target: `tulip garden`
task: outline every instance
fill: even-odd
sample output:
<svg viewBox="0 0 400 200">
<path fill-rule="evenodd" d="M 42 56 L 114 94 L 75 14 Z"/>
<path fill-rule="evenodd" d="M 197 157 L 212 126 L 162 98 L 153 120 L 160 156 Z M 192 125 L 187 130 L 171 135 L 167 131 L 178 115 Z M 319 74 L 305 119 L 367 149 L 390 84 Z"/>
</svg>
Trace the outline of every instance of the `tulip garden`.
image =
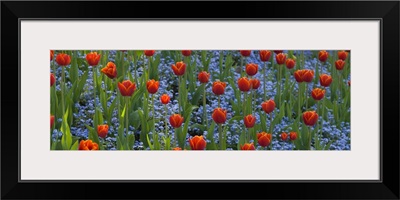
<svg viewBox="0 0 400 200">
<path fill-rule="evenodd" d="M 350 51 L 343 50 L 158 50 L 50 50 L 50 150 L 234 150 L 257 150 L 261 151 L 282 150 L 350 150 Z"/>
</svg>

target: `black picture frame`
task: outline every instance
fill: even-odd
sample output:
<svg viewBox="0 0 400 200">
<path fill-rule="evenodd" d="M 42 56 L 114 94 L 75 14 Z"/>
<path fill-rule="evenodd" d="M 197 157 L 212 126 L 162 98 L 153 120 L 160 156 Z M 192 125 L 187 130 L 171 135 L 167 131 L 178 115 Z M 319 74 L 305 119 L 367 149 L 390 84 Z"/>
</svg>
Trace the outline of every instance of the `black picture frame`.
<svg viewBox="0 0 400 200">
<path fill-rule="evenodd" d="M 170 198 L 215 198 L 242 199 L 257 198 L 280 199 L 399 199 L 399 80 L 399 13 L 400 3 L 396 1 L 260 1 L 247 2 L 233 1 L 216 1 L 190 2 L 177 1 L 171 2 L 161 1 L 157 2 L 121 1 L 117 2 L 97 1 L 1 1 L 1 8 L 1 86 L 1 103 L 2 107 L 1 124 L 1 199 L 102 199 L 133 198 L 138 199 L 155 198 L 159 199 Z M 207 20 L 218 19 L 283 19 L 337 19 L 341 20 L 356 19 L 381 19 L 381 102 L 381 181 L 334 182 L 312 181 L 273 181 L 267 182 L 257 181 L 235 182 L 223 181 L 193 181 L 177 182 L 165 181 L 129 182 L 64 181 L 55 183 L 19 182 L 19 147 L 18 143 L 20 105 L 20 85 L 15 83 L 19 73 L 19 22 L 21 18 L 28 19 L 88 19 L 108 19 L 113 18 L 124 19 L 203 19 Z M 193 196 L 185 196 L 187 191 L 192 191 Z M 32 134 L 41 134 L 35 131 L 32 126 Z M 222 190 L 222 185 L 230 190 Z M 263 171 L 255 166 L 255 170 Z M 154 7 L 157 12 L 149 9 Z M 198 166 L 193 172 L 202 167 Z"/>
</svg>

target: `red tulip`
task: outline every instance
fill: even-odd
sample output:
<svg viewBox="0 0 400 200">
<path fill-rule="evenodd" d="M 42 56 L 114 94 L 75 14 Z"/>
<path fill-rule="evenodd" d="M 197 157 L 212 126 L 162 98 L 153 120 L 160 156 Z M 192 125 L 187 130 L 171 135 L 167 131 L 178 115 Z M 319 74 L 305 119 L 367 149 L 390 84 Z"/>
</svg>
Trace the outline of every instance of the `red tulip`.
<svg viewBox="0 0 400 200">
<path fill-rule="evenodd" d="M 271 51 L 265 50 L 260 50 L 259 54 L 260 56 L 260 60 L 264 62 L 270 61 L 269 60 L 271 55 Z"/>
<path fill-rule="evenodd" d="M 303 82 L 303 75 L 305 71 L 303 70 L 298 70 L 294 72 L 294 76 L 297 82 L 299 83 Z"/>
<path fill-rule="evenodd" d="M 352 85 L 351 84 L 350 80 L 349 82 L 348 80 L 348 86 Z"/>
<path fill-rule="evenodd" d="M 161 103 L 164 104 L 164 105 L 169 103 L 170 102 L 170 98 L 169 95 L 165 94 L 163 94 L 160 98 Z"/>
<path fill-rule="evenodd" d="M 112 62 L 108 62 L 106 66 L 105 67 L 101 69 L 101 72 L 105 74 L 105 75 L 111 79 L 114 79 L 117 75 L 117 70 L 116 65 Z"/>
<path fill-rule="evenodd" d="M 241 55 L 245 57 L 246 57 L 250 56 L 251 52 L 251 50 L 240 50 Z"/>
<path fill-rule="evenodd" d="M 285 63 L 286 59 L 286 55 L 282 53 L 280 53 L 276 55 L 276 62 L 280 65 L 286 64 Z"/>
<path fill-rule="evenodd" d="M 56 80 L 55 81 L 55 77 L 53 73 L 50 73 L 50 87 L 53 86 Z"/>
<path fill-rule="evenodd" d="M 50 115 L 50 124 L 51 124 L 50 128 L 52 128 L 54 124 L 55 118 L 55 116 L 54 115 Z"/>
<path fill-rule="evenodd" d="M 101 55 L 96 52 L 91 52 L 86 55 L 86 59 L 89 65 L 92 66 L 97 66 L 100 60 Z"/>
<path fill-rule="evenodd" d="M 340 59 L 335 62 L 335 66 L 337 70 L 342 70 L 343 69 L 345 65 L 345 61 L 344 61 Z"/>
<path fill-rule="evenodd" d="M 283 50 L 274 50 L 274 53 L 277 54 L 283 53 Z"/>
<path fill-rule="evenodd" d="M 286 67 L 289 69 L 291 69 L 295 67 L 295 60 L 290 58 L 286 60 Z"/>
<path fill-rule="evenodd" d="M 191 50 L 182 50 L 182 55 L 185 56 L 190 56 L 191 54 Z"/>
<path fill-rule="evenodd" d="M 145 50 L 144 53 L 146 56 L 150 57 L 154 55 L 155 54 L 155 50 Z"/>
<path fill-rule="evenodd" d="M 178 151 L 183 149 L 179 147 L 178 147 L 176 147 L 171 150 Z"/>
<path fill-rule="evenodd" d="M 210 74 L 205 71 L 203 71 L 198 74 L 198 79 L 200 82 L 201 83 L 208 83 L 209 81 Z"/>
<path fill-rule="evenodd" d="M 190 139 L 189 140 L 190 145 L 192 150 L 204 150 L 206 147 L 206 140 L 202 137 L 204 136 L 196 136 L 198 135 L 195 136 Z"/>
<path fill-rule="evenodd" d="M 257 89 L 260 87 L 260 80 L 256 79 L 252 79 L 250 80 L 252 87 L 252 89 L 256 90 Z"/>
<path fill-rule="evenodd" d="M 327 51 L 323 50 L 324 51 L 320 51 L 318 55 L 319 60 L 322 62 L 326 62 L 327 58 L 328 58 L 329 54 Z"/>
<path fill-rule="evenodd" d="M 226 85 L 226 83 L 222 82 L 221 82 L 218 80 L 214 82 L 212 88 L 213 93 L 216 95 L 220 95 L 224 94 L 225 89 Z"/>
<path fill-rule="evenodd" d="M 81 140 L 79 146 L 78 150 L 79 149 L 80 150 L 99 150 L 98 144 L 94 142 L 91 140 Z"/>
<path fill-rule="evenodd" d="M 109 126 L 105 124 L 106 125 L 98 125 L 97 128 L 97 132 L 99 137 L 104 138 L 107 136 L 109 128 Z"/>
<path fill-rule="evenodd" d="M 344 61 L 345 59 L 346 61 L 346 59 L 348 55 L 349 54 L 345 51 L 339 51 L 338 54 L 338 58 Z"/>
<path fill-rule="evenodd" d="M 265 112 L 268 114 L 272 112 L 275 108 L 276 105 L 275 104 L 274 100 L 270 100 L 266 101 L 261 104 L 262 108 L 264 111 Z"/>
<path fill-rule="evenodd" d="M 227 116 L 227 111 L 221 108 L 215 108 L 213 112 L 212 117 L 215 122 L 215 123 L 220 124 L 221 124 L 225 123 Z"/>
<path fill-rule="evenodd" d="M 297 139 L 297 133 L 295 132 L 290 132 L 290 134 L 289 135 L 291 141 L 292 139 L 292 141 Z"/>
<path fill-rule="evenodd" d="M 136 88 L 136 86 L 134 82 L 133 84 L 130 80 L 126 80 L 121 83 L 118 83 L 118 87 L 122 96 L 132 96 L 132 95 L 134 92 Z"/>
<path fill-rule="evenodd" d="M 307 111 L 303 113 L 303 120 L 305 124 L 309 126 L 313 126 L 318 120 L 318 114 L 314 111 Z"/>
<path fill-rule="evenodd" d="M 281 139 L 284 141 L 286 141 L 288 137 L 288 134 L 284 132 L 281 134 Z"/>
<path fill-rule="evenodd" d="M 244 117 L 244 123 L 246 127 L 246 128 L 250 128 L 254 127 L 256 121 L 256 117 L 254 117 L 254 116 L 250 114 Z"/>
<path fill-rule="evenodd" d="M 54 55 L 54 51 L 52 50 L 50 50 L 50 61 L 53 60 Z"/>
<path fill-rule="evenodd" d="M 314 100 L 318 100 L 317 101 L 322 99 L 324 97 L 325 91 L 325 90 L 318 88 L 316 88 L 312 90 L 312 94 L 311 94 Z"/>
<path fill-rule="evenodd" d="M 332 82 L 332 78 L 331 76 L 326 74 L 322 74 L 321 76 L 320 74 L 320 82 L 321 86 L 328 87 L 329 87 Z"/>
<path fill-rule="evenodd" d="M 244 145 L 240 145 L 241 150 L 255 150 L 255 147 L 253 143 L 245 143 Z"/>
<path fill-rule="evenodd" d="M 175 128 L 179 128 L 182 124 L 184 120 L 184 118 L 179 114 L 173 114 L 172 116 L 171 114 L 169 121 L 172 127 Z"/>
<path fill-rule="evenodd" d="M 253 75 L 257 74 L 258 70 L 258 65 L 254 63 L 250 63 L 246 65 L 246 73 L 250 76 L 255 76 Z"/>
<path fill-rule="evenodd" d="M 156 81 L 153 79 L 149 80 L 148 80 L 146 84 L 147 89 L 150 94 L 154 94 L 158 91 L 159 85 L 159 81 Z"/>
<path fill-rule="evenodd" d="M 308 83 L 312 81 L 314 77 L 314 71 L 306 69 L 305 68 L 302 79 L 303 81 Z"/>
<path fill-rule="evenodd" d="M 181 61 L 182 62 L 177 62 L 176 65 L 172 64 L 171 67 L 175 75 L 180 76 L 184 75 L 186 67 L 186 64 L 185 63 Z"/>
<path fill-rule="evenodd" d="M 272 138 L 272 134 L 271 134 L 264 132 L 260 132 L 262 133 L 257 133 L 257 136 L 258 144 L 263 147 L 269 146 L 271 142 Z"/>
<path fill-rule="evenodd" d="M 238 86 L 241 91 L 245 92 L 249 91 L 251 87 L 250 88 L 250 84 L 251 84 L 249 79 L 245 77 L 241 77 L 243 78 L 239 78 L 238 81 Z"/>
<path fill-rule="evenodd" d="M 69 65 L 71 61 L 71 57 L 68 54 L 60 53 L 58 55 L 57 53 L 56 60 L 57 64 L 61 66 L 65 66 Z"/>
</svg>

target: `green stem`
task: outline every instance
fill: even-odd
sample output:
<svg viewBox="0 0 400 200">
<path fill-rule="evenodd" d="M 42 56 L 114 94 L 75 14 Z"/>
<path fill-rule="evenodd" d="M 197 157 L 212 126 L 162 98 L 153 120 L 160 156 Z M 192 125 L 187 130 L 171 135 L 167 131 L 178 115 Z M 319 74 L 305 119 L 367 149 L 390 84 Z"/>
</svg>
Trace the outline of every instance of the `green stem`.
<svg viewBox="0 0 400 200">
<path fill-rule="evenodd" d="M 205 125 L 207 128 L 208 124 L 207 112 L 206 107 L 206 88 L 204 88 L 203 101 L 203 118 L 205 121 Z"/>
<path fill-rule="evenodd" d="M 269 113 L 270 117 L 270 126 L 269 133 L 273 134 L 272 133 L 272 123 L 273 119 L 272 116 L 272 112 Z"/>
<path fill-rule="evenodd" d="M 302 105 L 301 96 L 301 83 L 298 83 L 298 116 L 302 115 L 301 114 L 301 103 Z"/>
<path fill-rule="evenodd" d="M 218 108 L 220 108 L 220 96 L 222 95 L 218 95 Z"/>
<path fill-rule="evenodd" d="M 137 87 L 138 85 L 138 79 L 137 76 L 138 78 L 137 73 L 137 59 L 136 61 L 137 57 L 136 58 L 137 55 L 135 50 L 134 52 L 134 67 L 133 65 L 134 69 L 134 74 L 136 85 Z"/>
<path fill-rule="evenodd" d="M 263 75 L 263 88 L 264 96 L 264 100 L 266 100 L 266 76 L 265 72 L 266 74 L 266 69 L 267 65 L 265 61 L 264 64 L 263 73 L 262 71 Z"/>
<path fill-rule="evenodd" d="M 309 145 L 308 150 L 311 150 L 311 128 L 312 127 L 308 126 L 308 131 L 309 141 Z"/>
<path fill-rule="evenodd" d="M 168 112 L 166 104 L 164 104 L 165 118 L 164 117 L 165 127 L 165 136 L 168 137 L 168 131 L 167 118 Z"/>
<path fill-rule="evenodd" d="M 218 128 L 219 132 L 219 138 L 220 150 L 224 150 L 222 148 L 222 139 L 223 141 L 222 132 L 222 124 L 219 124 Z"/>
<path fill-rule="evenodd" d="M 305 110 L 309 109 L 308 108 L 308 85 L 309 84 L 305 83 L 304 82 L 305 88 L 306 93 L 305 91 L 306 95 L 306 100 L 305 98 L 306 102 L 306 106 Z"/>
<path fill-rule="evenodd" d="M 151 78 L 150 76 L 151 70 L 151 57 L 148 57 L 148 80 L 152 79 Z"/>
<path fill-rule="evenodd" d="M 125 112 L 126 118 L 126 122 L 125 126 L 126 130 L 126 137 L 128 137 L 128 132 L 129 128 L 128 121 L 129 123 L 128 116 L 129 118 L 128 112 L 129 108 L 128 110 L 128 104 L 129 98 L 127 95 L 125 98 L 125 102 L 126 108 L 125 110 L 126 114 Z"/>
<path fill-rule="evenodd" d="M 96 85 L 97 79 L 96 81 L 97 76 L 96 78 L 97 75 L 95 70 L 95 66 L 92 66 L 93 74 L 93 87 L 94 93 L 93 91 L 94 99 L 94 105 L 95 109 L 97 107 L 96 100 L 96 93 L 97 93 L 96 89 Z"/>
<path fill-rule="evenodd" d="M 178 112 L 181 113 L 181 102 L 182 104 L 181 99 L 181 90 L 180 92 L 181 88 L 180 89 L 181 81 L 181 76 L 179 76 L 178 79 Z"/>
<path fill-rule="evenodd" d="M 62 118 L 64 119 L 65 111 L 65 104 L 64 97 L 65 77 L 65 66 L 62 66 L 62 80 L 61 89 L 62 109 L 63 114 Z"/>
<path fill-rule="evenodd" d="M 241 57 L 241 66 L 240 64 L 241 77 L 245 76 L 244 75 L 243 65 L 243 61 L 244 59 L 242 55 Z"/>
<path fill-rule="evenodd" d="M 247 92 L 244 92 L 243 97 L 243 115 L 246 116 L 246 104 Z"/>
<path fill-rule="evenodd" d="M 152 94 L 152 113 L 153 117 L 152 115 L 153 119 L 153 123 L 154 121 L 153 126 L 153 134 L 155 134 L 155 110 L 154 106 L 155 108 L 154 101 L 154 96 L 156 95 Z"/>
<path fill-rule="evenodd" d="M 279 84 L 278 82 L 279 86 L 278 94 L 279 102 L 278 104 L 280 109 L 281 105 L 280 107 L 281 104 L 281 89 L 282 85 L 281 80 L 282 76 L 281 78 L 281 72 L 282 66 L 281 65 L 277 66 L 279 67 Z"/>
</svg>

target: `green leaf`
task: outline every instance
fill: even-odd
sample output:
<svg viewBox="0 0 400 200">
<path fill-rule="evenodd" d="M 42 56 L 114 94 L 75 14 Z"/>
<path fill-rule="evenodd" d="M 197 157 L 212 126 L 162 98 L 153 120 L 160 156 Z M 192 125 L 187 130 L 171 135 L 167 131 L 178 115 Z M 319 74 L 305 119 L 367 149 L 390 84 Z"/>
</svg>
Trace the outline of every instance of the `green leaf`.
<svg viewBox="0 0 400 200">
<path fill-rule="evenodd" d="M 135 139 L 134 134 L 129 134 L 127 138 L 127 140 L 128 146 L 130 150 L 133 150 L 133 146 L 135 142 Z"/>
<path fill-rule="evenodd" d="M 87 125 L 85 125 L 88 130 L 89 130 L 88 135 L 88 139 L 89 139 L 98 144 L 100 144 L 99 138 L 97 132 L 95 128 L 94 130 L 94 128 Z"/>
<path fill-rule="evenodd" d="M 63 117 L 63 119 L 61 129 L 62 135 L 61 142 L 63 150 L 70 150 L 70 149 L 72 142 L 72 135 L 71 135 L 69 126 L 67 122 L 68 115 L 69 113 L 69 109 L 67 109 Z"/>
<path fill-rule="evenodd" d="M 146 135 L 147 141 L 147 142 L 151 150 L 154 150 L 154 148 L 152 144 L 151 143 L 150 138 L 149 140 L 149 135 L 148 134 Z"/>
<path fill-rule="evenodd" d="M 216 124 L 214 121 L 212 121 L 211 126 L 208 128 L 207 133 L 207 140 L 208 140 L 212 143 L 208 144 L 207 143 L 206 149 L 209 150 L 217 150 L 217 147 L 214 140 L 214 132 Z"/>
<path fill-rule="evenodd" d="M 194 105 L 198 105 L 199 99 L 200 101 L 201 94 L 205 93 L 204 92 L 204 91 L 206 84 L 201 84 L 197 89 L 192 97 L 192 99 L 191 104 Z"/>
<path fill-rule="evenodd" d="M 261 129 L 263 132 L 267 132 L 266 116 L 263 112 L 260 111 L 259 113 L 260 119 L 260 123 Z"/>
<path fill-rule="evenodd" d="M 70 150 L 78 150 L 79 142 L 79 140 L 76 140 L 74 144 L 72 145 Z"/>
</svg>

